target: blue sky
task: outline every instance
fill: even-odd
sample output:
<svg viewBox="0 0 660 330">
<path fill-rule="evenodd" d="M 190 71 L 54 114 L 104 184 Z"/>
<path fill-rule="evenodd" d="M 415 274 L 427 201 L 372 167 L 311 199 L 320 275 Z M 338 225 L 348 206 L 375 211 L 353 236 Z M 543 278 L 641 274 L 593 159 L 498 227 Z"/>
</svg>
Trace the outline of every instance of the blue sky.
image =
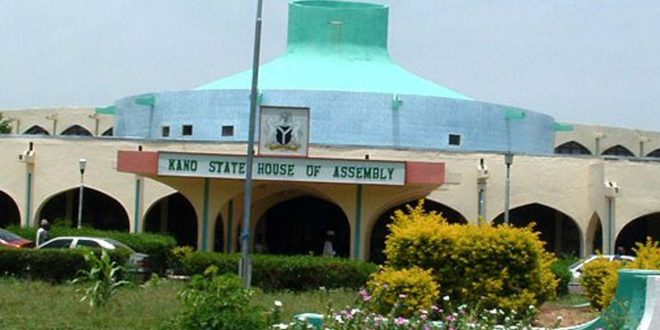
<svg viewBox="0 0 660 330">
<path fill-rule="evenodd" d="M 416 74 L 481 101 L 512 105 L 550 114 L 558 121 L 660 130 L 660 24 L 660 1 L 654 0 L 390 0 L 378 2 L 390 5 L 390 53 L 395 61 Z M 250 67 L 256 0 L 112 0 L 0 0 L 0 109 L 49 106 L 106 106 L 125 96 L 146 92 L 190 89 Z M 262 62 L 275 58 L 285 50 L 287 0 L 264 0 L 264 25 Z"/>
</svg>

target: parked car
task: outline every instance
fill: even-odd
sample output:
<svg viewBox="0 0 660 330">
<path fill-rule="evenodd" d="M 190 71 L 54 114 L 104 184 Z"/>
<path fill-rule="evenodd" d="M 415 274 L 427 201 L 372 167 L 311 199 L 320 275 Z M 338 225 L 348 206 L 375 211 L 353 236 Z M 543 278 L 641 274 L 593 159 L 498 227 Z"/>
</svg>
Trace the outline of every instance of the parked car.
<svg viewBox="0 0 660 330">
<path fill-rule="evenodd" d="M 0 228 L 0 247 L 21 248 L 29 248 L 34 247 L 34 242 L 23 238 L 9 231 Z"/>
<path fill-rule="evenodd" d="M 148 254 L 139 253 L 123 243 L 110 238 L 82 237 L 63 236 L 54 238 L 39 246 L 38 249 L 55 249 L 78 248 L 97 248 L 109 250 L 115 250 L 115 249 L 127 251 L 130 255 L 127 266 L 130 273 L 147 276 L 152 273 L 153 269 Z"/>
<path fill-rule="evenodd" d="M 625 263 L 635 260 L 635 256 L 623 255 L 593 255 L 589 257 L 578 261 L 569 266 L 569 269 L 572 275 L 572 279 L 569 283 L 569 292 L 576 293 L 581 293 L 582 289 L 579 283 L 579 280 L 582 274 L 585 265 L 596 260 L 601 259 L 606 259 L 611 261 L 617 258 Z"/>
</svg>

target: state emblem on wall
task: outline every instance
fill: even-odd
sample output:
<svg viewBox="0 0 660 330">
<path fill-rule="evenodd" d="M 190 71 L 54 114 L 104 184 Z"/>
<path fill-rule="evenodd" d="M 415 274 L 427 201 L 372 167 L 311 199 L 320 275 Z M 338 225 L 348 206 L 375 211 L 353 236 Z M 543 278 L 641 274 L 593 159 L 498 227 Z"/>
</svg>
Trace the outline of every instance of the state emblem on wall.
<svg viewBox="0 0 660 330">
<path fill-rule="evenodd" d="M 276 107 L 262 106 L 260 109 L 260 125 L 259 148 L 259 154 L 265 155 L 307 156 L 309 136 L 309 108 Z"/>
</svg>

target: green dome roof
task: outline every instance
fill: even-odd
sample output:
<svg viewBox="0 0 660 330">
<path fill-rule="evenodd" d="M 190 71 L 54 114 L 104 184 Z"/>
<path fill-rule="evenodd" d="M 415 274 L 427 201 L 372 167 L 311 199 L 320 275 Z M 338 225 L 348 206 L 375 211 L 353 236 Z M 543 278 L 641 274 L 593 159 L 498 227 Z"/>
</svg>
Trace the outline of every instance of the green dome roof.
<svg viewBox="0 0 660 330">
<path fill-rule="evenodd" d="M 383 93 L 431 96 L 469 100 L 469 98 L 457 92 L 414 75 L 391 61 L 387 51 L 388 6 L 375 4 L 314 0 L 299 0 L 289 3 L 288 47 L 285 54 L 273 61 L 260 66 L 259 79 L 259 89 L 264 90 L 312 90 Z M 249 89 L 251 85 L 252 73 L 248 70 L 196 88 L 200 90 L 235 89 Z"/>
</svg>

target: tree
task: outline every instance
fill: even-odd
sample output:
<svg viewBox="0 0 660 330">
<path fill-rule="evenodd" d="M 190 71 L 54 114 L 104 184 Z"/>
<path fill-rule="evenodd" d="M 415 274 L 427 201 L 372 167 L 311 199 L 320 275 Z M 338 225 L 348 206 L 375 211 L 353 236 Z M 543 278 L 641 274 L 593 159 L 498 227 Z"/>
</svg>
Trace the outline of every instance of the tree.
<svg viewBox="0 0 660 330">
<path fill-rule="evenodd" d="M 0 115 L 0 134 L 10 134 L 12 130 L 11 121 L 12 120 L 6 119 L 5 120 L 1 112 Z"/>
</svg>

